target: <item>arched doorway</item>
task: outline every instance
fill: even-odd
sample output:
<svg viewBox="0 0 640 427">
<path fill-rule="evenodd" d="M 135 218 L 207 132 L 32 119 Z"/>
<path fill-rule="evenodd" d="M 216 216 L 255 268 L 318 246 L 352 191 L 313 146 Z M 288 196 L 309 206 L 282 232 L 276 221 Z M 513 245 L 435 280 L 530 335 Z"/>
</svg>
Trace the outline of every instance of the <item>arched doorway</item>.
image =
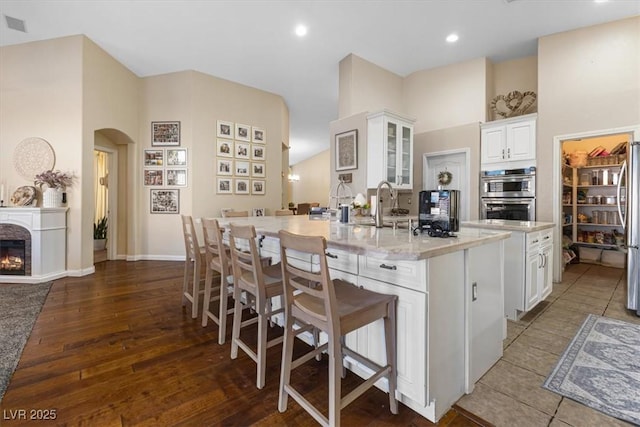
<svg viewBox="0 0 640 427">
<path fill-rule="evenodd" d="M 133 141 L 129 136 L 116 129 L 102 129 L 94 131 L 94 171 L 93 175 L 94 203 L 93 221 L 95 230 L 100 221 L 106 221 L 106 245 L 104 250 L 94 251 L 94 263 L 106 260 L 126 259 L 128 251 L 127 245 L 129 229 L 132 225 L 127 214 L 129 210 L 127 206 L 128 201 L 126 185 L 130 174 L 129 169 L 134 167 L 128 159 L 130 155 L 130 148 Z"/>
</svg>

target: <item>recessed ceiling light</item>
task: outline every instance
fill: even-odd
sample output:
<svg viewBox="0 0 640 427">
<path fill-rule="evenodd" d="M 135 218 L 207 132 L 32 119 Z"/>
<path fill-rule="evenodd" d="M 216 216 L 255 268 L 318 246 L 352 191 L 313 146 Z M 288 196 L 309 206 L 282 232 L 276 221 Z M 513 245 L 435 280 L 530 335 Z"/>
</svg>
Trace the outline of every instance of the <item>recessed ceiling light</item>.
<svg viewBox="0 0 640 427">
<path fill-rule="evenodd" d="M 454 42 L 458 41 L 459 37 L 457 34 L 453 33 L 446 37 L 446 41 L 450 43 L 454 43 Z"/>
<path fill-rule="evenodd" d="M 604 3 L 608 2 L 608 0 L 594 0 L 595 3 Z"/>
<path fill-rule="evenodd" d="M 295 30 L 295 34 L 300 37 L 304 37 L 307 33 L 308 30 L 306 26 L 302 24 L 300 24 L 296 26 Z"/>
</svg>

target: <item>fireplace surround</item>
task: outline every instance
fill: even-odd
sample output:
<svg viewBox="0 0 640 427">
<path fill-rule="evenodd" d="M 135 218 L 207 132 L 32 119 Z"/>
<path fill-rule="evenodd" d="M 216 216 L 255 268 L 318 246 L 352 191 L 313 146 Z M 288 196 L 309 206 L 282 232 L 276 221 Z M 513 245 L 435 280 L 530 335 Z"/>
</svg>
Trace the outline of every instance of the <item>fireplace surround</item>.
<svg viewBox="0 0 640 427">
<path fill-rule="evenodd" d="M 24 241 L 24 274 L 16 274 L 12 272 L 5 274 L 0 271 L 0 283 L 40 283 L 67 276 L 66 265 L 66 212 L 68 208 L 47 208 L 13 207 L 11 208 L 0 208 L 0 240 L 12 242 Z M 10 242 L 7 246 L 13 246 Z"/>
</svg>

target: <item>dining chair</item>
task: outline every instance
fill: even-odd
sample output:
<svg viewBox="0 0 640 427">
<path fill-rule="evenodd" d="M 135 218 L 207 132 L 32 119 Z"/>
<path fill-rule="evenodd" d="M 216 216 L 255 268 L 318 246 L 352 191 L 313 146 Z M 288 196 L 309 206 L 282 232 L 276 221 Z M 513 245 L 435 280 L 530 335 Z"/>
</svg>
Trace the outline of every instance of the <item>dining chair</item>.
<svg viewBox="0 0 640 427">
<path fill-rule="evenodd" d="M 191 302 L 192 306 L 192 318 L 196 318 L 198 314 L 199 296 L 205 292 L 201 287 L 203 280 L 201 280 L 203 263 L 205 256 L 205 248 L 199 245 L 198 239 L 192 217 L 185 215 L 181 215 L 185 249 L 186 254 L 184 268 L 182 296 L 182 306 L 186 306 L 187 301 Z"/>
<path fill-rule="evenodd" d="M 223 217 L 227 218 L 238 217 L 247 217 L 249 216 L 248 211 L 244 210 L 246 211 L 229 211 L 223 212 Z"/>
<path fill-rule="evenodd" d="M 282 307 L 273 311 L 271 299 L 275 297 L 282 297 L 283 290 L 280 264 L 270 265 L 263 265 L 256 241 L 256 233 L 253 225 L 241 225 L 230 223 L 229 239 L 234 285 L 233 295 L 234 299 L 234 307 L 231 348 L 231 358 L 236 359 L 238 355 L 238 348 L 242 349 L 257 365 L 256 387 L 260 389 L 264 388 L 266 376 L 266 353 L 267 349 L 282 342 L 282 336 L 267 341 L 267 326 L 271 317 L 283 312 Z M 257 351 L 254 351 L 240 336 L 241 328 L 258 323 Z M 258 316 L 242 321 L 242 310 L 248 305 L 253 301 L 253 308 Z M 245 292 L 245 303 L 242 302 L 242 292 Z"/>
<path fill-rule="evenodd" d="M 326 240 L 320 236 L 303 236 L 279 230 L 285 306 L 285 326 L 278 408 L 280 412 L 286 411 L 289 395 L 323 426 L 340 426 L 340 411 L 370 388 L 381 378 L 387 378 L 390 407 L 392 414 L 398 414 L 398 404 L 395 396 L 396 386 L 396 296 L 377 293 L 357 287 L 345 281 L 331 279 L 326 258 Z M 323 351 L 327 351 L 329 358 L 329 376 L 328 417 L 315 407 L 300 392 L 291 385 L 291 371 Z M 383 318 L 386 365 L 382 366 L 346 347 L 344 338 L 347 334 Z M 295 322 L 310 325 L 327 334 L 328 342 L 293 361 L 293 341 L 302 329 L 293 328 Z M 373 373 L 370 377 L 345 396 L 341 398 L 341 382 L 345 354 L 371 369 Z M 311 271 L 289 263 L 289 252 L 299 254 L 304 253 L 319 261 L 319 269 Z M 307 286 L 309 282 L 319 284 L 314 287 Z"/>
<path fill-rule="evenodd" d="M 310 210 L 310 203 L 299 203 L 297 206 L 297 215 L 305 215 L 309 214 Z"/>
<path fill-rule="evenodd" d="M 203 218 L 202 221 L 204 240 L 206 253 L 206 268 L 202 320 L 202 326 L 206 327 L 209 319 L 213 320 L 218 326 L 218 340 L 219 344 L 224 344 L 226 336 L 227 316 L 233 312 L 233 307 L 228 308 L 228 299 L 231 294 L 229 290 L 233 285 L 233 277 L 230 271 L 230 252 L 228 246 L 224 245 L 222 231 L 216 219 L 211 219 Z M 217 272 L 220 276 L 220 280 L 218 286 L 213 286 L 214 274 Z M 217 314 L 211 310 L 211 302 L 219 301 Z"/>
<path fill-rule="evenodd" d="M 293 214 L 293 212 L 291 210 L 287 209 L 277 209 L 279 210 L 275 210 L 275 216 L 292 216 Z"/>
</svg>

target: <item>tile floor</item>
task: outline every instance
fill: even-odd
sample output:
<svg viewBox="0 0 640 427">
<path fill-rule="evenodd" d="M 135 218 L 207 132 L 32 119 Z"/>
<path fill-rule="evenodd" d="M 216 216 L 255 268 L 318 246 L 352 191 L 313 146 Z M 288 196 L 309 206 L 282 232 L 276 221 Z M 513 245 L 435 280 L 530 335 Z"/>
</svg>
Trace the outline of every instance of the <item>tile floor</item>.
<svg viewBox="0 0 640 427">
<path fill-rule="evenodd" d="M 640 318 L 625 309 L 626 295 L 626 270 L 586 264 L 568 265 L 563 275 L 563 282 L 554 284 L 552 294 L 518 322 L 508 321 L 508 336 L 504 343 L 504 355 L 480 380 L 472 393 L 460 399 L 456 405 L 496 426 L 548 426 L 555 427 L 568 426 L 581 427 L 626 426 L 630 424 L 608 416 L 542 388 L 542 384 L 589 313 L 640 324 Z"/>
</svg>

